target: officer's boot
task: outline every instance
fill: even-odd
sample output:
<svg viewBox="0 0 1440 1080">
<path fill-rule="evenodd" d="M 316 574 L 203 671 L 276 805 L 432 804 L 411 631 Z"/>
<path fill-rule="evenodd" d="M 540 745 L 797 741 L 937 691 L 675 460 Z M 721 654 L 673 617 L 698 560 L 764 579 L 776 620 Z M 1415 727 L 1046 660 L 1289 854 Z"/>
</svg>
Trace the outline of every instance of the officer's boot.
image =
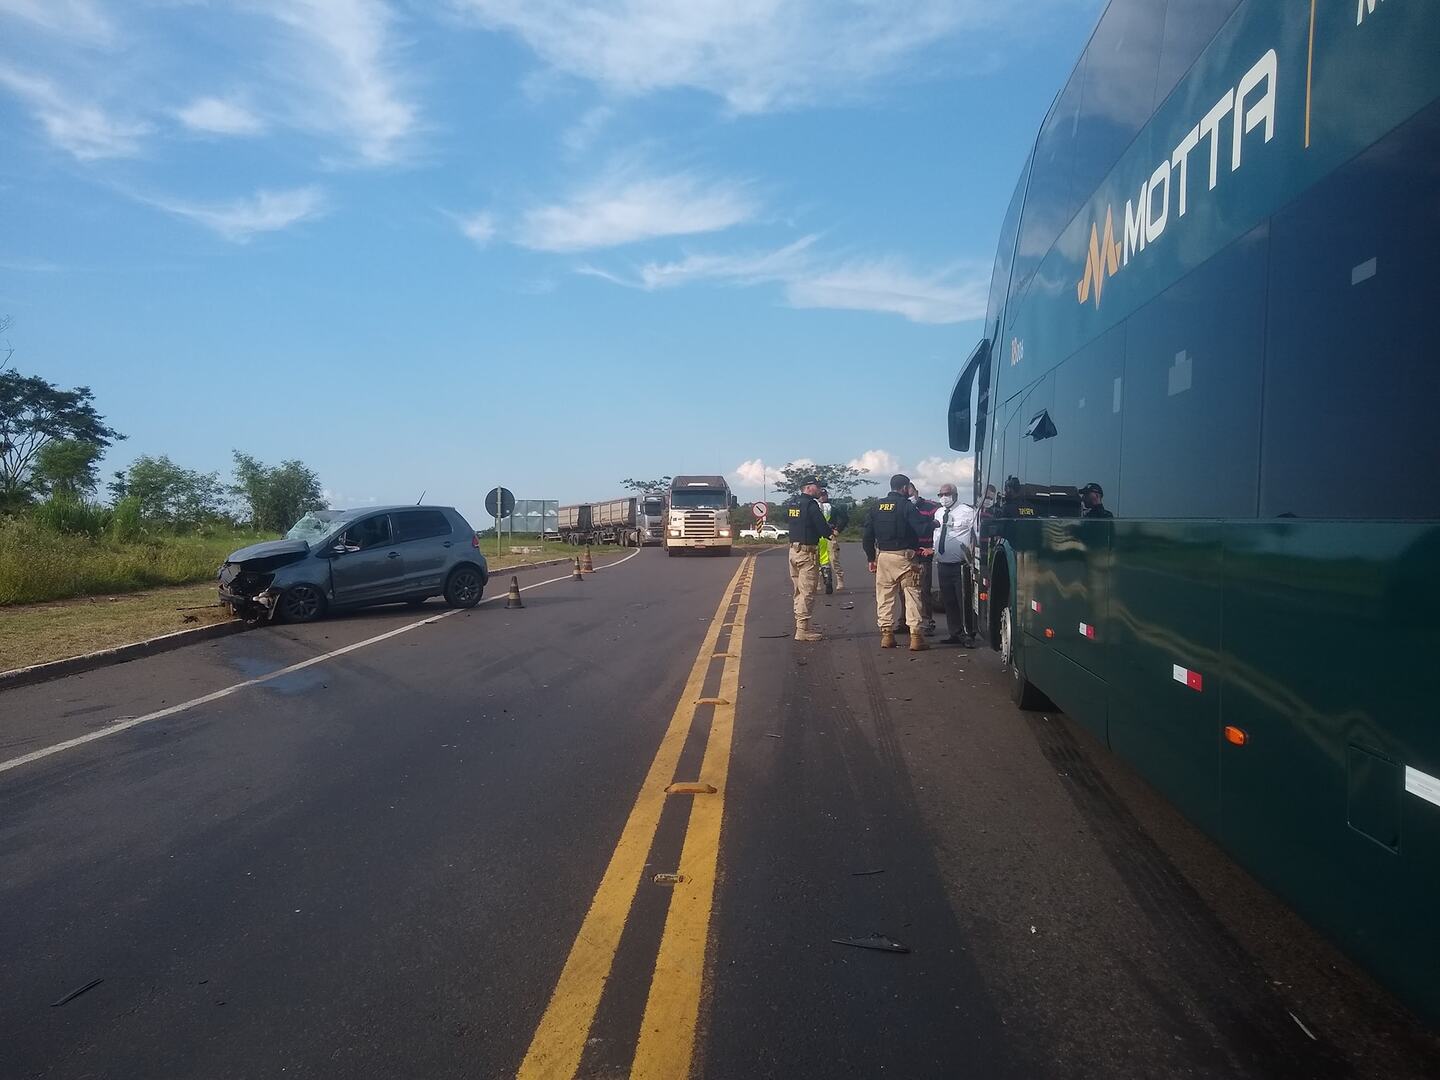
<svg viewBox="0 0 1440 1080">
<path fill-rule="evenodd" d="M 881 648 L 896 648 L 896 639 L 893 629 L 888 628 L 882 628 L 881 635 Z"/>
<path fill-rule="evenodd" d="M 910 635 L 909 651 L 927 651 L 930 647 L 923 634 L 919 629 L 912 628 Z"/>
<path fill-rule="evenodd" d="M 810 620 L 806 619 L 797 619 L 794 637 L 796 641 L 813 642 L 823 640 L 823 634 L 811 629 Z"/>
</svg>

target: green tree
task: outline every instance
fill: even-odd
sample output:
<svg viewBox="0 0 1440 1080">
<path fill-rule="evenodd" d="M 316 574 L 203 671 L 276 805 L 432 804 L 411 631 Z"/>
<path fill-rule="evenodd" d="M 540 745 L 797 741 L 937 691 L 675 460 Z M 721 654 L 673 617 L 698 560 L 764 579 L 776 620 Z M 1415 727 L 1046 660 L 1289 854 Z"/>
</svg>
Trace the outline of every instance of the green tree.
<svg viewBox="0 0 1440 1080">
<path fill-rule="evenodd" d="M 124 476 L 123 485 L 127 498 L 134 499 L 144 520 L 182 529 L 215 522 L 224 518 L 224 487 L 216 473 L 203 473 L 181 467 L 164 455 L 157 457 L 143 455 L 136 459 Z"/>
<path fill-rule="evenodd" d="M 98 445 L 77 440 L 63 439 L 49 442 L 37 454 L 33 469 L 32 484 L 36 490 L 52 498 L 86 499 L 94 495 L 98 486 L 97 463 L 103 451 Z"/>
<path fill-rule="evenodd" d="M 96 448 L 97 454 L 124 436 L 108 426 L 94 408 L 92 391 L 86 387 L 64 390 L 37 376 L 25 376 L 12 370 L 0 372 L 0 508 L 28 501 L 33 487 L 34 471 L 40 455 L 52 443 L 63 441 L 86 443 Z"/>
<path fill-rule="evenodd" d="M 235 484 L 229 490 L 248 507 L 251 526 L 262 531 L 283 532 L 308 511 L 327 508 L 318 475 L 300 460 L 287 460 L 274 467 L 268 467 L 249 454 L 233 451 Z"/>
<path fill-rule="evenodd" d="M 818 477 L 821 483 L 830 493 L 833 499 L 850 495 L 857 486 L 868 482 L 868 471 L 847 465 L 835 464 L 821 465 L 788 463 L 781 471 L 782 477 L 772 485 L 777 492 L 793 496 L 800 491 L 804 480 L 812 476 Z"/>
<path fill-rule="evenodd" d="M 667 475 L 658 479 L 650 480 L 644 480 L 629 478 L 620 481 L 621 487 L 626 490 L 641 493 L 652 491 L 667 491 L 673 477 Z"/>
</svg>

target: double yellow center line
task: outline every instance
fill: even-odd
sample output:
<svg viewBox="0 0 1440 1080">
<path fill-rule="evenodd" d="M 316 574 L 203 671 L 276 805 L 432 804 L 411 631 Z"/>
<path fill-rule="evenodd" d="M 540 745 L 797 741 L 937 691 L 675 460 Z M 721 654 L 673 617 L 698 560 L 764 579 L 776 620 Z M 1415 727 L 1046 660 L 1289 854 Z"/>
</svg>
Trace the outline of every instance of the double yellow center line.
<svg viewBox="0 0 1440 1080">
<path fill-rule="evenodd" d="M 648 996 L 630 1077 L 675 1080 L 689 1076 L 702 987 L 746 621 L 754 564 L 754 556 L 745 558 L 729 583 L 708 628 L 679 701 L 566 962 L 557 985 L 517 1075 L 522 1080 L 569 1080 L 576 1074 L 658 828 L 669 785 L 676 781 L 696 781 L 713 786 L 716 793 L 694 795 L 678 871 L 683 880 L 674 885 Z M 723 659 L 718 695 L 703 702 L 713 710 L 700 777 L 675 777 L 675 770 L 695 720 L 712 662 Z M 728 648 L 717 653 L 721 633 L 728 627 Z"/>
</svg>

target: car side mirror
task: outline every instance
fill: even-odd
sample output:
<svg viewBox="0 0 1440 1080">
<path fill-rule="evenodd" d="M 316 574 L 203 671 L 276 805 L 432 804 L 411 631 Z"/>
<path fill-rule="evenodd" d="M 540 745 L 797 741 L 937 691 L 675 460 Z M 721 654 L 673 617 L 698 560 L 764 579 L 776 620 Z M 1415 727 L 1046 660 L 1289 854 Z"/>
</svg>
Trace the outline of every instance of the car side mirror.
<svg viewBox="0 0 1440 1080">
<path fill-rule="evenodd" d="M 347 549 L 345 545 L 336 543 L 329 550 L 329 555 L 334 556 L 341 555 L 346 553 Z"/>
</svg>

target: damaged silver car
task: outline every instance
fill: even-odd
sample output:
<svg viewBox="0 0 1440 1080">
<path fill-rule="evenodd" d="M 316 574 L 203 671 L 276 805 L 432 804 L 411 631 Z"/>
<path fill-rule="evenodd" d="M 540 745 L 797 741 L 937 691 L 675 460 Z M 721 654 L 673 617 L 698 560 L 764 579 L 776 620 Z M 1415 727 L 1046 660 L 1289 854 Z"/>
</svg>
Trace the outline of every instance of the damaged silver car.
<svg viewBox="0 0 1440 1080">
<path fill-rule="evenodd" d="M 489 576 L 477 535 L 460 513 L 451 507 L 401 506 L 347 511 L 333 510 L 308 512 L 279 540 L 260 543 L 231 553 L 219 572 L 219 599 L 239 617 L 252 621 L 310 622 L 332 609 L 401 602 L 419 605 L 432 596 L 443 596 L 451 607 L 472 607 L 479 603 Z"/>
</svg>

